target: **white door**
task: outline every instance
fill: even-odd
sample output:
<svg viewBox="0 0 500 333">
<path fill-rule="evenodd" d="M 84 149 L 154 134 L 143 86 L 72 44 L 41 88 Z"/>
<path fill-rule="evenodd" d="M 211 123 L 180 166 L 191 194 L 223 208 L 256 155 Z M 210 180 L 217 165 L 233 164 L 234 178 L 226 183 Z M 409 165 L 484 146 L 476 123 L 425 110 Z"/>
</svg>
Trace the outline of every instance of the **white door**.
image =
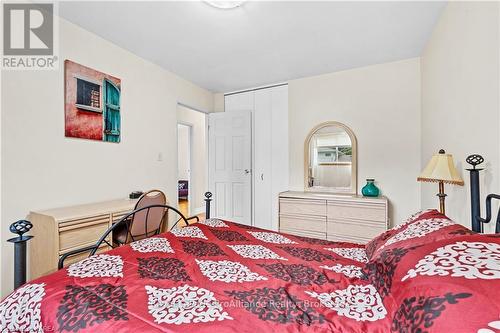
<svg viewBox="0 0 500 333">
<path fill-rule="evenodd" d="M 271 174 L 272 181 L 271 188 L 271 207 L 272 215 L 271 230 L 278 230 L 279 226 L 279 193 L 285 191 L 289 190 L 289 152 L 288 111 L 288 85 L 272 88 L 272 116 L 271 125 L 272 123 L 271 140 L 272 161 Z"/>
<path fill-rule="evenodd" d="M 272 130 L 272 95 L 269 89 L 262 89 L 254 92 L 254 159 L 254 225 L 264 229 L 273 229 L 271 204 L 273 199 L 272 194 L 272 158 L 273 158 L 271 134 Z"/>
<path fill-rule="evenodd" d="M 244 224 L 251 225 L 251 162 L 251 111 L 238 111 L 234 112 L 209 113 L 209 189 L 213 194 L 212 208 L 213 216 Z"/>
<path fill-rule="evenodd" d="M 272 230 L 278 230 L 279 209 L 278 198 L 280 192 L 288 190 L 289 166 L 288 143 L 288 87 L 284 85 L 255 91 L 254 106 L 254 209 L 254 226 Z"/>
</svg>

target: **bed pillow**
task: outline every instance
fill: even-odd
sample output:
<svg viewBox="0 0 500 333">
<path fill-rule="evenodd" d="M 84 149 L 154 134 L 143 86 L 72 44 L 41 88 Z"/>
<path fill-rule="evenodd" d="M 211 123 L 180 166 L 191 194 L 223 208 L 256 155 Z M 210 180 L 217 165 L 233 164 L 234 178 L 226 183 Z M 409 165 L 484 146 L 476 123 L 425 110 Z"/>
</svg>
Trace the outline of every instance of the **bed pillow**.
<svg viewBox="0 0 500 333">
<path fill-rule="evenodd" d="M 416 245 L 409 244 L 402 241 L 384 249 L 364 267 L 364 275 L 380 294 L 386 306 L 388 317 L 391 321 L 391 332 L 497 332 L 500 322 L 498 315 L 500 311 L 500 302 L 491 302 L 500 298 L 500 235 L 464 234 L 459 233 L 450 238 L 445 237 L 441 239 Z M 489 304 L 479 311 L 476 304 Z M 443 228 L 436 233 L 444 234 Z M 460 327 L 456 324 L 460 320 Z"/>
<path fill-rule="evenodd" d="M 366 252 L 368 259 L 372 258 L 375 252 L 377 252 L 381 246 L 399 230 L 408 224 L 414 222 L 422 216 L 428 213 L 433 212 L 437 212 L 437 210 L 424 210 L 416 213 L 410 216 L 406 219 L 400 224 L 382 233 L 367 243 L 365 247 Z"/>
<path fill-rule="evenodd" d="M 423 210 L 412 215 L 402 223 L 383 233 L 372 240 L 366 245 L 365 249 L 369 260 L 375 257 L 381 250 L 394 244 L 403 242 L 403 244 L 397 244 L 406 247 L 411 247 L 443 239 L 453 238 L 457 235 L 463 235 L 472 233 L 469 229 L 456 223 L 443 214 L 433 208 L 432 210 Z"/>
<path fill-rule="evenodd" d="M 404 308 L 405 304 L 415 303 L 415 308 L 426 305 L 418 302 L 433 302 L 432 294 L 422 293 L 426 289 L 422 286 L 422 292 L 416 292 L 412 294 L 399 294 L 402 289 L 417 290 L 412 283 L 403 283 L 402 278 L 417 262 L 427 254 L 435 250 L 436 244 L 451 244 L 464 237 L 481 236 L 475 234 L 464 226 L 456 223 L 436 210 L 427 210 L 413 215 L 403 223 L 376 238 L 372 242 L 376 242 L 376 246 L 368 244 L 374 248 L 368 261 L 363 270 L 363 275 L 377 290 L 383 300 L 388 312 L 400 317 L 393 322 L 393 329 L 398 332 L 412 327 L 406 326 L 414 319 L 405 317 L 405 310 L 414 311 L 409 308 Z M 433 284 L 430 276 L 426 283 Z"/>
</svg>

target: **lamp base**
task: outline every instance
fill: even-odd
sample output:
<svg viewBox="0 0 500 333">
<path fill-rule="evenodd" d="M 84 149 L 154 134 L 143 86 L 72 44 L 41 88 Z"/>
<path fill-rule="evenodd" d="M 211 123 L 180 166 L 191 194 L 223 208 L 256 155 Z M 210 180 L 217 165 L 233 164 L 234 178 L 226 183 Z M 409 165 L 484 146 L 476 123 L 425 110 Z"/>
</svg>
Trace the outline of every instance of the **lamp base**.
<svg viewBox="0 0 500 333">
<path fill-rule="evenodd" d="M 444 183 L 445 182 L 441 181 L 439 183 L 439 192 L 437 195 L 439 198 L 440 209 L 440 213 L 445 214 L 445 200 L 446 196 L 448 195 L 444 193 Z"/>
</svg>

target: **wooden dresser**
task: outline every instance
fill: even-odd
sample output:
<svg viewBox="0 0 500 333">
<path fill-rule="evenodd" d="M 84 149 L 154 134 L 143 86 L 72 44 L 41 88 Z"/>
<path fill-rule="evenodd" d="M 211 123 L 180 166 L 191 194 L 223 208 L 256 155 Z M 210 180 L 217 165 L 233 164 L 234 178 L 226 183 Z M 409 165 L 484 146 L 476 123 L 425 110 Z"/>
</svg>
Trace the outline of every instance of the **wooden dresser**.
<svg viewBox="0 0 500 333">
<path fill-rule="evenodd" d="M 30 280 L 48 274 L 57 270 L 58 261 L 60 256 L 68 251 L 94 244 L 112 224 L 120 219 L 127 213 L 133 210 L 137 200 L 122 199 L 39 211 L 31 211 L 27 219 L 32 222 L 33 226 L 31 233 L 34 237 L 29 243 L 29 260 Z M 69 264 L 88 256 L 88 252 L 68 258 L 64 264 Z M 108 250 L 108 246 L 104 245 L 100 251 Z"/>
<path fill-rule="evenodd" d="M 338 195 L 323 193 L 286 191 L 279 194 L 279 228 L 280 232 L 303 236 L 336 241 L 343 241 L 359 243 L 365 243 L 388 228 L 388 200 L 384 197 L 369 198 L 360 196 L 346 195 Z"/>
</svg>

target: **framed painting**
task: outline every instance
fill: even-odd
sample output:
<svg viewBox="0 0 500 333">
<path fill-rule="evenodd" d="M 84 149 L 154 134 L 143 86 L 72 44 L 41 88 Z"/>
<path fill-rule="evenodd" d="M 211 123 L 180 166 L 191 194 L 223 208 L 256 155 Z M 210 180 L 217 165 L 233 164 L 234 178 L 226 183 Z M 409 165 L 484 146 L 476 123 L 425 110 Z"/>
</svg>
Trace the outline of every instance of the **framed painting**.
<svg viewBox="0 0 500 333">
<path fill-rule="evenodd" d="M 65 136 L 68 137 L 102 141 L 119 143 L 121 138 L 121 111 L 120 107 L 121 87 L 121 80 L 115 77 L 79 64 L 69 60 L 65 60 L 64 74 L 65 76 Z"/>
</svg>

